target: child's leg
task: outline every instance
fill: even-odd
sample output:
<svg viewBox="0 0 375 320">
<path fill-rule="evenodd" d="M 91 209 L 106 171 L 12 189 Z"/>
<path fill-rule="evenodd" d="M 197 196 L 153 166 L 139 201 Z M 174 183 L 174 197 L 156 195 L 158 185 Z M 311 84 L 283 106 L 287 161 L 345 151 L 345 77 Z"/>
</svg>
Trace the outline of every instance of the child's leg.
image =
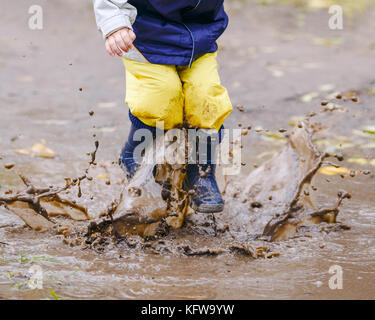
<svg viewBox="0 0 375 320">
<path fill-rule="evenodd" d="M 185 68 L 178 67 L 178 71 L 183 85 L 183 91 L 185 100 L 184 109 L 186 119 L 191 126 L 199 128 L 214 129 L 219 130 L 225 119 L 232 111 L 232 105 L 227 90 L 221 84 L 218 72 L 217 57 L 217 53 L 211 53 L 203 56 L 195 61 L 190 68 Z"/>
<path fill-rule="evenodd" d="M 190 125 L 196 128 L 213 129 L 220 130 L 225 119 L 232 112 L 232 106 L 226 89 L 221 86 L 217 68 L 216 53 L 212 53 L 204 56 L 194 62 L 191 68 L 178 68 L 183 87 L 185 102 L 184 110 L 186 119 Z M 199 148 L 204 147 L 203 151 L 198 149 L 199 164 L 189 164 L 187 167 L 187 174 L 184 183 L 185 189 L 190 190 L 194 188 L 195 192 L 191 198 L 191 205 L 196 211 L 210 213 L 223 211 L 224 203 L 215 178 L 215 160 L 216 153 L 210 151 L 214 151 L 219 139 L 218 134 L 210 134 L 208 131 L 205 137 L 200 136 L 201 141 L 204 140 L 203 145 L 200 141 Z M 206 173 L 202 177 L 199 172 L 199 168 Z M 203 153 L 207 155 L 203 162 L 202 159 Z"/>
<path fill-rule="evenodd" d="M 129 110 L 129 116 L 131 123 L 131 125 L 129 133 L 128 138 L 121 152 L 119 160 L 119 165 L 123 168 L 127 175 L 128 180 L 132 178 L 136 172 L 142 159 L 141 154 L 137 155 L 134 154 L 136 147 L 145 141 L 146 137 L 138 137 L 136 132 L 140 129 L 144 129 L 148 130 L 151 134 L 151 140 L 155 139 L 156 135 L 156 128 L 154 127 L 148 126 L 132 115 Z"/>
<path fill-rule="evenodd" d="M 164 129 L 168 130 L 176 127 L 182 125 L 183 121 L 183 105 L 184 101 L 181 82 L 175 66 L 153 64 L 138 62 L 122 58 L 126 69 L 126 102 L 130 109 L 132 115 L 148 126 L 155 127 L 157 121 L 164 121 Z"/>
<path fill-rule="evenodd" d="M 128 140 L 122 150 L 119 162 L 126 170 L 129 178 L 133 176 L 138 167 L 139 158 L 135 159 L 134 150 L 144 139 L 137 141 L 134 137 L 138 129 L 143 129 L 150 130 L 154 139 L 156 130 L 155 128 L 157 121 L 164 121 L 164 128 L 167 130 L 183 124 L 183 96 L 181 82 L 175 67 L 170 66 L 142 63 L 126 59 L 123 59 L 126 70 L 126 79 L 127 83 L 126 98 L 126 102 L 129 106 L 130 110 L 129 115 L 132 125 L 130 129 Z"/>
</svg>

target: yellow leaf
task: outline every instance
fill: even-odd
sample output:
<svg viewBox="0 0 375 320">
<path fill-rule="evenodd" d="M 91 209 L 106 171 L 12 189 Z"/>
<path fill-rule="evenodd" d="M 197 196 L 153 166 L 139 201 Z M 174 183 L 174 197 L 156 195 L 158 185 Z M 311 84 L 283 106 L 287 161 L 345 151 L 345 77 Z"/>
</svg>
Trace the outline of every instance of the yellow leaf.
<svg viewBox="0 0 375 320">
<path fill-rule="evenodd" d="M 269 132 L 265 134 L 267 135 L 266 136 L 270 138 L 279 139 L 285 139 L 285 136 L 282 135 L 277 133 Z"/>
<path fill-rule="evenodd" d="M 328 167 L 323 167 L 318 170 L 319 173 L 326 175 L 332 175 L 343 174 L 347 174 L 351 171 L 343 167 L 326 166 Z"/>
<path fill-rule="evenodd" d="M 363 132 L 370 134 L 375 134 L 375 126 L 365 126 Z"/>
<path fill-rule="evenodd" d="M 335 47 L 341 45 L 343 41 L 344 40 L 340 37 L 324 38 L 317 37 L 312 40 L 313 44 L 318 45 L 329 47 Z"/>
<path fill-rule="evenodd" d="M 318 9 L 327 8 L 331 5 L 325 0 L 312 0 L 308 1 L 308 6 L 311 8 Z"/>
<path fill-rule="evenodd" d="M 260 132 L 264 131 L 263 127 L 259 126 L 256 126 L 254 129 L 255 132 Z"/>
<path fill-rule="evenodd" d="M 98 179 L 107 179 L 108 177 L 108 175 L 106 174 L 100 174 L 95 177 Z"/>
<path fill-rule="evenodd" d="M 352 133 L 355 135 L 368 138 L 373 138 L 373 135 L 370 134 L 365 132 L 364 130 L 352 130 Z"/>
<path fill-rule="evenodd" d="M 45 146 L 45 144 L 41 143 L 37 143 L 31 148 L 31 152 L 35 154 L 37 156 L 45 158 L 54 158 L 56 154 L 55 153 L 53 150 Z"/>
<path fill-rule="evenodd" d="M 45 144 L 46 143 L 44 139 L 42 139 L 40 143 L 37 143 L 33 145 L 30 149 L 18 149 L 14 151 L 19 154 L 35 156 L 45 158 L 53 158 L 57 155 L 56 154 L 52 149 L 48 148 Z"/>
<path fill-rule="evenodd" d="M 18 149 L 14 151 L 19 154 L 26 155 L 30 154 L 30 150 L 26 149 Z"/>
</svg>

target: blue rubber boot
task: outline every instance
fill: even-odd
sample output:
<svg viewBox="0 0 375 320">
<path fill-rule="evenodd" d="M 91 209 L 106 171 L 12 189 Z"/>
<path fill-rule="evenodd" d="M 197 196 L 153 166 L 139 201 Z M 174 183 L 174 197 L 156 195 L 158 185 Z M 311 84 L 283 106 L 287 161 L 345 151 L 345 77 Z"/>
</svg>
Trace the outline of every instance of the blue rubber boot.
<svg viewBox="0 0 375 320">
<path fill-rule="evenodd" d="M 136 172 L 142 160 L 142 157 L 135 158 L 134 153 L 135 148 L 145 140 L 145 136 L 139 141 L 134 140 L 134 135 L 138 129 L 144 129 L 148 130 L 152 133 L 154 140 L 156 135 L 156 128 L 147 125 L 142 122 L 134 116 L 129 112 L 129 117 L 131 121 L 131 126 L 127 142 L 121 152 L 119 160 L 119 164 L 126 172 L 128 180 L 132 178 Z"/>
<path fill-rule="evenodd" d="M 184 182 L 184 190 L 190 192 L 190 205 L 193 210 L 204 213 L 213 213 L 222 212 L 224 208 L 224 201 L 215 178 L 215 170 L 216 166 L 213 162 L 216 154 L 212 155 L 211 150 L 213 146 L 210 139 L 208 139 L 206 148 L 207 152 L 207 159 L 204 160 L 202 165 L 202 159 L 199 160 L 200 164 L 188 164 L 186 168 L 186 176 Z M 219 132 L 219 142 L 221 139 L 221 132 Z M 202 152 L 198 149 L 199 156 Z"/>
</svg>

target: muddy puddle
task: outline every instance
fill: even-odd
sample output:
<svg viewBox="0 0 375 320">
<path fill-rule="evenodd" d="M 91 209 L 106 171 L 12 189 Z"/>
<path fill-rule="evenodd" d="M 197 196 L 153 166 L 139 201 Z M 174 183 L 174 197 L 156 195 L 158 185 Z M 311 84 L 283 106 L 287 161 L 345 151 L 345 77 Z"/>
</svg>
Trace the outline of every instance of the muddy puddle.
<svg viewBox="0 0 375 320">
<path fill-rule="evenodd" d="M 177 299 L 356 298 L 375 298 L 374 173 L 364 175 L 363 170 L 375 171 L 375 114 L 374 47 L 375 9 L 369 7 L 351 21 L 345 20 L 345 30 L 327 32 L 327 9 L 309 11 L 299 7 L 275 5 L 279 1 L 268 1 L 269 5 L 258 5 L 258 1 L 226 1 L 226 8 L 230 18 L 229 28 L 220 40 L 219 62 L 222 81 L 236 107 L 226 123 L 226 128 L 253 127 L 244 138 L 242 153 L 243 168 L 240 175 L 225 180 L 218 169 L 221 189 L 226 191 L 226 211 L 214 218 L 189 212 L 180 230 L 157 222 L 150 227 L 119 224 L 117 232 L 157 234 L 157 238 L 132 236 L 121 239 L 114 238 L 111 226 L 101 214 L 122 194 L 124 174 L 114 163 L 125 138 L 129 125 L 123 101 L 125 76 L 118 60 L 107 57 L 95 24 L 90 1 L 41 1 L 45 18 L 44 31 L 29 30 L 27 13 L 33 0 L 5 1 L 3 32 L 0 37 L 3 44 L 0 54 L 1 73 L 0 112 L 0 197 L 8 190 L 26 191 L 27 187 L 18 174 L 22 175 L 41 191 L 48 192 L 50 186 L 65 188 L 65 178 L 83 178 L 91 157 L 84 154 L 95 149 L 91 134 L 96 133 L 100 142 L 96 167 L 91 167 L 88 174 L 93 180 L 81 179 L 81 198 L 77 185 L 59 194 L 60 200 L 40 201 L 50 215 L 50 222 L 28 210 L 31 216 L 25 217 L 25 203 L 15 204 L 12 211 L 0 204 L 0 299 L 7 299 L 91 299 Z M 343 151 L 344 160 L 329 156 L 315 173 L 321 158 L 312 155 L 302 163 L 293 148 L 285 149 L 286 141 L 277 129 L 286 128 L 303 114 L 324 108 L 336 110 L 327 112 L 322 124 L 327 130 L 312 140 L 319 153 Z M 330 278 L 329 267 L 340 265 L 343 271 L 343 290 L 331 290 L 327 284 Z M 159 213 L 178 224 L 182 220 L 161 205 Z M 262 166 L 281 151 L 286 162 L 273 161 L 272 167 Z M 37 276 L 43 280 L 42 288 L 31 290 L 30 283 Z M 343 199 L 337 211 L 340 191 L 351 194 L 351 199 Z M 34 220 L 37 231 L 27 226 L 22 217 Z M 43 151 L 51 160 L 34 156 L 39 151 Z M 278 184 L 274 190 L 269 180 L 260 178 L 264 175 Z M 303 180 L 312 169 L 313 179 Z M 96 111 L 93 117 L 88 116 L 89 109 Z M 321 106 L 322 99 L 332 103 Z M 338 91 L 342 93 L 342 99 L 336 99 Z M 137 219 L 137 214 L 126 218 Z"/>
<path fill-rule="evenodd" d="M 373 296 L 374 241 L 366 235 L 373 233 L 373 197 L 374 175 L 367 169 L 339 169 L 350 166 L 340 154 L 326 152 L 317 146 L 313 136 L 316 126 L 312 125 L 311 116 L 297 124 L 273 157 L 238 177 L 219 177 L 226 203 L 225 212 L 213 215 L 194 212 L 188 207 L 188 195 L 181 190 L 183 175 L 182 166 L 160 165 L 155 179 L 152 174 L 152 166 L 144 164 L 130 183 L 114 161 L 95 161 L 95 151 L 90 154 L 91 163 L 50 160 L 40 160 L 3 167 L 0 172 L 1 181 L 7 182 L 2 188 L 0 214 L 0 298 L 55 299 L 109 299 L 113 298 L 166 299 L 190 299 L 337 298 L 364 298 Z M 339 265 L 344 271 L 344 290 L 329 289 L 329 267 Z M 164 201 L 161 195 L 162 185 L 164 181 L 172 182 L 172 200 Z M 42 278 L 42 287 L 34 289 L 29 285 L 37 275 Z M 145 160 L 152 153 L 146 153 Z M 357 188 L 365 184 L 367 188 Z"/>
<path fill-rule="evenodd" d="M 124 175 L 115 162 L 129 126 L 122 100 L 124 93 L 124 76 L 117 60 L 106 57 L 101 37 L 98 35 L 89 1 L 57 1 L 57 6 L 47 1 L 43 4 L 46 25 L 43 31 L 31 31 L 24 21 L 27 10 L 33 3 L 28 0 L 6 2 L 9 9 L 4 11 L 5 31 L 0 37 L 4 44 L 0 53 L 1 74 L 0 121 L 0 197 L 8 197 L 29 190 L 24 196 L 29 202 L 7 203 L 8 209 L 0 204 L 0 299 L 7 299 L 258 299 L 281 298 L 318 299 L 374 298 L 375 242 L 374 233 L 375 141 L 373 36 L 375 11 L 370 8 L 340 31 L 327 33 L 327 9 L 310 13 L 300 8 L 272 5 L 260 6 L 253 1 L 228 1 L 226 6 L 231 22 L 221 41 L 219 59 L 222 79 L 236 108 L 226 124 L 227 128 L 253 127 L 243 139 L 241 175 L 224 179 L 220 169 L 218 179 L 227 204 L 224 213 L 213 216 L 185 212 L 184 194 L 175 194 L 181 205 L 176 216 L 176 202 L 169 205 L 160 201 L 160 189 L 152 179 L 146 179 L 150 191 L 121 205 L 123 209 L 148 195 L 159 204 L 141 212 L 111 211 L 123 192 Z M 312 116 L 313 130 L 323 128 L 322 132 L 315 132 L 312 146 L 306 143 L 289 145 L 284 137 L 305 113 L 327 109 L 321 124 Z M 330 269 L 335 264 L 343 269 L 343 290 L 329 289 Z M 86 171 L 94 147 L 93 132 L 100 141 L 97 164 Z M 138 223 L 151 213 L 165 222 Z M 128 223 L 111 224 L 111 218 L 102 213 L 112 213 L 114 218 L 125 217 Z M 49 213 L 49 220 L 34 211 L 39 205 Z M 32 289 L 33 279 L 42 279 L 41 288 Z M 65 190 L 67 177 L 75 185 Z M 130 195 L 137 196 L 139 186 L 135 185 Z M 50 194 L 33 203 L 34 196 Z M 114 232 L 128 236 L 115 239 Z M 95 115 L 89 118 L 88 111 L 95 109 Z M 67 18 L 71 29 L 66 33 Z M 37 157 L 40 152 L 49 160 Z M 78 180 L 82 190 L 79 198 Z M 324 151 L 331 156 L 322 158 Z M 287 132 L 278 131 L 281 125 Z M 70 14 L 61 16 L 61 10 Z"/>
</svg>

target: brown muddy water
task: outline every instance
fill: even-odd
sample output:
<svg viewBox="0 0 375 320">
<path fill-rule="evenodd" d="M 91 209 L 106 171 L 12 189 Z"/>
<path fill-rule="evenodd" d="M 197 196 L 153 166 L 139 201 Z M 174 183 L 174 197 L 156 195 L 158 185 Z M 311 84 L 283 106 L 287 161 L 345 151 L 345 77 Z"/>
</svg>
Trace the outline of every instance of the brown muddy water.
<svg viewBox="0 0 375 320">
<path fill-rule="evenodd" d="M 211 215 L 185 211 L 183 206 L 171 210 L 181 215 L 169 217 L 160 195 L 160 189 L 152 190 L 157 184 L 147 186 L 151 172 L 145 165 L 128 185 L 120 168 L 112 162 L 97 162 L 91 160 L 86 179 L 81 176 L 87 167 L 87 162 L 72 162 L 40 160 L 8 166 L 0 171 L 2 181 L 6 181 L 8 190 L 20 190 L 3 194 L 0 221 L 1 258 L 0 263 L 0 296 L 4 299 L 174 299 L 268 299 L 373 298 L 374 268 L 373 222 L 373 174 L 365 169 L 346 169 L 340 154 L 327 154 L 317 149 L 311 138 L 313 130 L 310 122 L 300 122 L 290 134 L 289 140 L 284 139 L 280 152 L 247 174 L 220 181 L 225 190 L 226 208 L 223 213 L 215 215 L 215 224 Z M 25 202 L 8 200 L 21 194 L 28 195 L 45 193 L 40 202 L 49 214 L 50 222 L 40 215 L 30 216 L 35 210 L 43 214 L 34 203 L 33 211 Z M 339 265 L 343 271 L 343 289 L 329 288 L 330 267 Z M 44 288 L 34 289 L 29 285 L 35 275 L 35 265 L 42 276 Z M 66 190 L 62 182 L 67 177 L 81 177 L 75 184 Z M 125 207 L 122 203 L 128 201 L 133 195 L 137 201 L 130 200 L 132 218 L 121 212 Z M 119 200 L 123 191 L 123 198 L 118 210 L 107 210 L 110 205 Z M 135 223 L 134 216 L 145 217 L 152 215 L 154 219 L 146 224 L 144 218 Z M 143 191 L 134 195 L 130 192 L 136 186 Z M 53 185 L 61 186 L 58 199 L 54 194 L 57 190 Z M 113 214 L 114 225 L 106 215 L 109 211 Z M 367 185 L 365 190 L 357 186 Z M 31 182 L 25 177 L 32 177 Z"/>
<path fill-rule="evenodd" d="M 45 28 L 41 31 L 31 31 L 26 23 L 28 9 L 34 2 L 30 0 L 5 1 L 0 42 L 0 158 L 0 197 L 8 190 L 25 191 L 25 186 L 18 174 L 28 178 L 35 187 L 50 190 L 49 186 L 65 187 L 65 178 L 83 177 L 91 157 L 84 152 L 94 150 L 92 134 L 96 134 L 100 143 L 97 162 L 87 173 L 93 180 L 82 179 L 80 198 L 77 185 L 60 194 L 61 199 L 53 203 L 41 201 L 47 211 L 54 214 L 47 223 L 41 215 L 35 226 L 42 223 L 48 231 L 34 231 L 19 217 L 30 211 L 22 204 L 9 209 L 0 205 L 0 299 L 177 299 L 375 299 L 375 255 L 374 138 L 375 112 L 374 45 L 375 11 L 373 7 L 352 18 L 342 31 L 327 31 L 327 10 L 307 10 L 290 6 L 258 5 L 257 1 L 225 1 L 231 23 L 220 41 L 219 64 L 222 79 L 236 108 L 226 123 L 226 128 L 253 127 L 243 139 L 241 174 L 226 181 L 219 172 L 219 181 L 227 202 L 224 213 L 216 215 L 216 229 L 211 216 L 192 213 L 184 219 L 185 223 L 180 230 L 168 229 L 165 224 L 147 229 L 151 233 L 158 232 L 156 237 L 129 237 L 120 240 L 113 238 L 110 226 L 96 230 L 92 223 L 90 235 L 86 235 L 90 222 L 101 222 L 100 212 L 108 212 L 108 205 L 121 197 L 124 175 L 114 163 L 125 139 L 129 122 L 122 102 L 124 93 L 124 76 L 121 62 L 106 56 L 102 40 L 96 29 L 90 1 L 58 0 L 52 2 L 41 0 L 45 15 Z M 303 115 L 324 110 L 328 111 L 310 119 L 316 131 L 312 142 L 288 146 L 281 128 L 291 129 Z M 329 289 L 330 269 L 335 264 L 343 269 L 343 289 Z M 30 289 L 30 283 L 38 270 L 42 276 L 43 289 Z M 147 228 L 123 226 L 118 232 L 144 233 Z M 351 199 L 344 199 L 337 211 L 338 193 L 351 195 Z M 332 156 L 322 159 L 312 151 L 316 148 L 322 156 L 326 151 Z M 322 107 L 321 100 L 333 102 Z M 96 111 L 93 117 L 87 116 L 90 110 Z M 51 159 L 37 157 L 42 153 Z M 147 180 L 154 191 L 153 180 Z"/>
</svg>

